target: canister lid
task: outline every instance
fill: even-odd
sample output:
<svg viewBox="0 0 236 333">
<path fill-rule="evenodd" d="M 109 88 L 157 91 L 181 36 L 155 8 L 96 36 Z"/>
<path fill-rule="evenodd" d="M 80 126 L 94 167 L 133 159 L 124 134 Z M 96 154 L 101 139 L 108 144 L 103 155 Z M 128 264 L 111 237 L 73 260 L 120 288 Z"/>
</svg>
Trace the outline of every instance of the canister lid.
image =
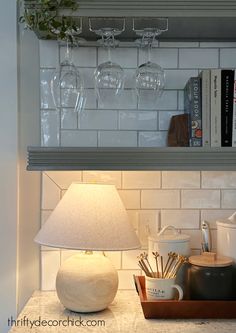
<svg viewBox="0 0 236 333">
<path fill-rule="evenodd" d="M 163 243 L 178 243 L 189 242 L 190 238 L 190 236 L 188 235 L 182 234 L 178 232 L 174 226 L 166 226 L 154 237 L 149 237 L 149 239 L 153 241 L 157 241 Z M 168 231 L 169 228 L 169 233 Z"/>
<path fill-rule="evenodd" d="M 224 220 L 220 220 L 216 221 L 217 226 L 221 226 L 227 228 L 236 228 L 236 211 L 234 214 L 229 217 L 229 218 Z"/>
<path fill-rule="evenodd" d="M 232 265 L 233 261 L 231 258 L 222 256 L 217 256 L 216 253 L 210 252 L 204 252 L 200 255 L 194 256 L 189 257 L 189 263 L 193 264 L 194 265 L 206 267 L 226 267 Z"/>
</svg>

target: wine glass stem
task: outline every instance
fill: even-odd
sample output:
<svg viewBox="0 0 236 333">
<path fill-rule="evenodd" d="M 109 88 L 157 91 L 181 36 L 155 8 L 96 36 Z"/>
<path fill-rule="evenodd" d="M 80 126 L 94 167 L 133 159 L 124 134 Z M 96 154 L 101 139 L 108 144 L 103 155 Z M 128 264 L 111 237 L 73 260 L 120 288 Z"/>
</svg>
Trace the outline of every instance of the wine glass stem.
<svg viewBox="0 0 236 333">
<path fill-rule="evenodd" d="M 66 45 L 66 49 L 65 58 L 67 61 L 72 62 L 72 54 L 71 49 L 69 45 L 69 39 L 67 36 Z"/>
<path fill-rule="evenodd" d="M 152 48 L 151 44 L 149 45 L 148 46 L 148 62 L 152 61 L 151 60 L 151 48 Z"/>
<path fill-rule="evenodd" d="M 109 45 L 107 49 L 108 51 L 108 61 L 111 62 L 111 48 Z"/>
</svg>

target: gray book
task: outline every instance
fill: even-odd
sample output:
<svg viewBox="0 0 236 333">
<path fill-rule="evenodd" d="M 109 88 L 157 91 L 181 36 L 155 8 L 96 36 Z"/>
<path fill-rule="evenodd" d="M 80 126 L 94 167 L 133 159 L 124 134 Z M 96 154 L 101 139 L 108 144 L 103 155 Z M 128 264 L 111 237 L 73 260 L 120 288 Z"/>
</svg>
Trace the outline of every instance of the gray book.
<svg viewBox="0 0 236 333">
<path fill-rule="evenodd" d="M 188 114 L 189 132 L 189 146 L 198 147 L 202 146 L 202 109 L 201 86 L 201 77 L 191 77 L 188 81 L 185 87 L 184 92 L 184 112 Z"/>
</svg>

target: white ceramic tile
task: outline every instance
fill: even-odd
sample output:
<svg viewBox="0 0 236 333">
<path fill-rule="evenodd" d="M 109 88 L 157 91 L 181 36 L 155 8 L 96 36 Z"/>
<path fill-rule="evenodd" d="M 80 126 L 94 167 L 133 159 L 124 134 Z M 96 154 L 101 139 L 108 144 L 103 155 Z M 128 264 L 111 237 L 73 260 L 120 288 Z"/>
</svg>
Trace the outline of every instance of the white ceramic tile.
<svg viewBox="0 0 236 333">
<path fill-rule="evenodd" d="M 124 88 L 135 89 L 135 76 L 136 68 L 134 69 L 125 69 L 125 79 Z"/>
<path fill-rule="evenodd" d="M 234 47 L 234 48 L 236 47 L 236 43 L 234 42 L 200 42 L 200 47 L 204 47 L 211 48 L 209 47 L 218 48 L 223 48 Z"/>
<path fill-rule="evenodd" d="M 163 41 L 165 42 L 160 41 L 160 47 L 174 47 L 179 48 L 184 47 L 182 48 L 191 47 L 197 47 L 199 46 L 199 42 L 169 42 Z"/>
<path fill-rule="evenodd" d="M 173 116 L 182 114 L 184 112 L 178 111 L 159 111 L 159 130 L 168 130 L 169 128 L 171 117 Z"/>
<path fill-rule="evenodd" d="M 55 109 L 55 107 L 52 96 L 51 91 L 50 84 L 54 70 L 46 69 L 41 69 L 40 72 L 40 89 L 41 107 L 43 109 Z"/>
<path fill-rule="evenodd" d="M 41 226 L 46 222 L 52 212 L 52 210 L 42 210 L 41 213 Z M 40 246 L 41 250 L 44 251 L 42 250 L 49 251 L 54 251 L 57 249 L 53 247 L 42 246 L 44 245 Z"/>
<path fill-rule="evenodd" d="M 206 220 L 209 224 L 211 229 L 216 229 L 216 221 L 219 220 L 226 219 L 232 215 L 235 211 L 236 210 L 217 209 L 219 210 L 202 210 L 201 213 L 201 221 Z"/>
<path fill-rule="evenodd" d="M 121 269 L 121 251 L 106 251 L 105 254 L 111 261 L 115 268 L 117 269 Z"/>
<path fill-rule="evenodd" d="M 116 186 L 117 188 L 121 188 L 121 171 L 83 171 L 83 182 L 94 183 L 99 183 L 112 184 Z"/>
<path fill-rule="evenodd" d="M 236 47 L 235 49 L 229 48 L 225 48 L 227 49 L 221 49 L 220 52 L 220 67 L 225 68 L 236 68 Z"/>
<path fill-rule="evenodd" d="M 174 49 L 168 48 L 153 48 L 151 52 L 151 61 L 158 64 L 163 68 L 177 68 L 177 66 L 178 50 L 173 48 Z M 143 64 L 143 63 L 147 62 L 148 58 L 147 51 L 146 49 L 140 49 L 139 52 L 139 65 Z"/>
<path fill-rule="evenodd" d="M 101 147 L 136 147 L 137 145 L 137 132 L 133 131 L 100 131 L 99 134 L 99 139 L 98 145 Z"/>
<path fill-rule="evenodd" d="M 161 110 L 173 110 L 177 109 L 177 91 L 164 91 L 162 95 L 158 101 L 157 106 L 156 104 L 156 109 Z"/>
<path fill-rule="evenodd" d="M 182 188 L 200 188 L 200 172 L 198 171 L 184 171 L 186 172 L 180 171 L 163 171 L 162 174 L 162 188 L 177 188 L 181 189 Z"/>
<path fill-rule="evenodd" d="M 126 209 L 139 209 L 140 207 L 140 191 L 138 190 L 118 190 L 119 194 Z"/>
<path fill-rule="evenodd" d="M 178 229 L 198 229 L 199 227 L 199 218 L 200 212 L 197 210 L 162 210 L 161 213 L 161 227 L 168 225 L 172 225 Z"/>
<path fill-rule="evenodd" d="M 139 212 L 141 211 L 137 210 L 127 210 L 127 212 L 129 220 L 133 227 L 136 232 L 138 231 L 139 219 Z"/>
<path fill-rule="evenodd" d="M 159 171 L 124 171 L 122 174 L 122 188 L 127 189 L 133 189 L 160 188 L 160 180 L 161 176 Z"/>
<path fill-rule="evenodd" d="M 184 110 L 184 92 L 182 91 L 178 91 L 178 110 Z"/>
<path fill-rule="evenodd" d="M 59 111 L 48 110 L 42 110 L 41 113 L 41 145 L 46 147 L 47 146 L 51 146 L 51 147 L 55 146 L 59 146 L 59 139 L 60 131 L 59 133 L 60 125 L 60 118 Z"/>
<path fill-rule="evenodd" d="M 138 250 L 124 251 L 122 253 L 122 269 L 139 269 L 138 262 L 137 256 L 138 257 L 140 255 L 141 251 L 139 248 Z"/>
<path fill-rule="evenodd" d="M 42 209 L 49 210 L 51 210 L 55 208 L 58 203 L 60 199 L 60 188 L 45 174 L 43 174 L 42 181 Z"/>
<path fill-rule="evenodd" d="M 180 192 L 177 190 L 142 190 L 141 193 L 141 207 L 145 209 L 162 208 L 179 208 L 180 206 Z"/>
<path fill-rule="evenodd" d="M 236 172 L 234 171 L 208 171 L 202 171 L 202 188 L 236 188 Z"/>
<path fill-rule="evenodd" d="M 166 79 L 165 89 L 184 89 L 185 86 L 189 78 L 192 77 L 198 76 L 198 70 L 183 70 L 180 69 L 176 70 L 167 70 L 165 71 Z"/>
<path fill-rule="evenodd" d="M 135 91 L 136 90 L 129 89 L 125 89 L 119 94 L 121 95 L 114 96 L 114 94 L 111 94 L 109 90 L 105 93 L 105 98 L 101 99 L 98 100 L 98 108 L 101 109 L 137 109 L 137 97 Z"/>
<path fill-rule="evenodd" d="M 156 98 L 155 95 L 153 96 L 152 92 L 149 91 L 147 94 L 145 90 L 142 95 L 138 97 L 138 106 L 139 110 L 173 110 L 177 109 L 177 91 L 164 90 L 161 96 L 160 96 Z"/>
<path fill-rule="evenodd" d="M 62 109 L 61 112 L 61 128 L 64 129 L 77 129 L 78 119 L 78 113 L 76 112 L 72 109 Z"/>
<path fill-rule="evenodd" d="M 160 212 L 157 210 L 144 210 L 142 209 L 139 213 L 139 221 L 138 234 L 141 244 L 143 248 L 147 248 L 148 246 L 148 236 L 154 236 L 158 233 L 160 225 L 159 224 L 159 220 Z"/>
<path fill-rule="evenodd" d="M 61 188 L 62 189 L 68 189 L 68 188 L 72 182 L 80 182 L 82 178 L 82 172 L 80 171 L 46 171 L 45 173 L 53 182 L 57 184 L 57 186 Z"/>
<path fill-rule="evenodd" d="M 167 132 L 165 131 L 158 131 L 154 132 L 139 132 L 139 146 L 142 147 L 163 147 L 167 146 Z"/>
<path fill-rule="evenodd" d="M 190 255 L 192 256 L 195 255 L 200 255 L 202 251 L 200 250 L 202 249 L 191 249 Z"/>
<path fill-rule="evenodd" d="M 190 236 L 190 248 L 193 249 L 201 249 L 201 242 L 202 240 L 201 235 L 201 231 L 199 230 L 190 230 L 186 229 L 185 231 L 184 229 L 182 233 Z"/>
<path fill-rule="evenodd" d="M 41 265 L 42 269 L 41 284 L 41 289 L 44 290 L 55 290 L 55 288 L 56 276 L 60 266 L 60 251 L 43 251 L 41 255 Z"/>
<path fill-rule="evenodd" d="M 111 49 L 111 58 L 112 62 L 114 62 L 118 64 L 123 68 L 136 68 L 137 66 L 137 49 L 135 48 L 125 48 L 119 47 L 121 48 L 117 48 Z M 108 49 L 100 48 L 98 50 L 98 64 L 108 61 L 108 57 L 107 50 Z"/>
<path fill-rule="evenodd" d="M 87 147 L 96 147 L 97 145 L 97 132 L 95 131 L 80 131 L 72 130 L 74 131 L 67 130 L 65 130 L 61 132 L 61 146 L 68 146 Z"/>
<path fill-rule="evenodd" d="M 120 111 L 119 114 L 119 128 L 122 130 L 157 130 L 157 112 L 153 111 Z"/>
<path fill-rule="evenodd" d="M 133 277 L 133 275 L 141 275 L 141 270 L 119 270 L 118 272 L 119 280 L 119 284 L 118 289 L 121 290 L 131 290 L 135 289 Z"/>
<path fill-rule="evenodd" d="M 97 66 L 96 61 L 96 48 L 94 47 L 81 47 L 77 48 L 74 48 L 72 52 L 72 59 L 75 66 L 82 67 L 93 67 L 95 68 Z M 66 48 L 65 47 L 61 47 L 60 50 L 60 58 L 62 62 L 64 60 Z"/>
<path fill-rule="evenodd" d="M 231 208 L 236 210 L 236 190 L 223 190 L 221 191 L 222 195 L 222 208 Z"/>
<path fill-rule="evenodd" d="M 94 88 L 94 70 L 96 69 L 92 68 L 81 68 L 79 67 L 77 68 L 81 75 L 83 79 L 84 83 L 84 88 Z"/>
<path fill-rule="evenodd" d="M 64 89 L 61 89 L 61 97 L 60 106 L 66 108 L 75 108 L 76 103 L 78 96 L 78 94 L 76 90 L 69 89 L 68 87 Z M 85 92 L 86 94 L 86 91 Z"/>
<path fill-rule="evenodd" d="M 113 129 L 117 129 L 118 125 L 118 116 L 117 111 L 105 110 L 85 110 L 79 114 L 79 128 L 84 129 L 108 129 L 112 130 Z"/>
<path fill-rule="evenodd" d="M 86 101 L 85 103 L 85 107 L 83 108 L 88 109 L 96 109 L 97 107 L 97 101 L 95 91 L 94 89 L 86 89 L 84 90 L 85 94 Z"/>
<path fill-rule="evenodd" d="M 182 208 L 220 208 L 220 191 L 218 190 L 182 190 Z"/>
<path fill-rule="evenodd" d="M 216 49 L 207 49 L 203 48 L 201 49 L 193 49 L 189 48 L 191 49 L 180 49 L 179 52 L 179 67 L 182 68 L 214 68 L 218 67 L 218 50 Z"/>
<path fill-rule="evenodd" d="M 50 67 L 54 68 L 58 66 L 59 62 L 59 55 L 58 44 L 56 41 L 44 40 L 39 40 L 40 58 L 40 67 Z"/>
<path fill-rule="evenodd" d="M 213 252 L 217 252 L 217 230 L 211 230 L 211 251 Z"/>
</svg>

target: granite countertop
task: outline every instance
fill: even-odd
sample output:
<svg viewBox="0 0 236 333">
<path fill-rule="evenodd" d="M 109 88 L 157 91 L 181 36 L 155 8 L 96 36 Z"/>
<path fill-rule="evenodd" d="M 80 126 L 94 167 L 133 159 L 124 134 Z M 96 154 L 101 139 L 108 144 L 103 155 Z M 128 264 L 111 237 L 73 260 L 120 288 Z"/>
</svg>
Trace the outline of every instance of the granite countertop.
<svg viewBox="0 0 236 333">
<path fill-rule="evenodd" d="M 82 314 L 76 313 L 66 310 L 59 301 L 55 292 L 35 291 L 30 299 L 20 314 L 16 323 L 12 322 L 13 325 L 10 331 L 12 333 L 51 333 L 49 332 L 58 333 L 90 332 L 109 333 L 145 333 L 171 333 L 169 332 L 178 333 L 231 333 L 236 332 L 236 320 L 173 320 L 145 319 L 142 310 L 138 295 L 135 291 L 118 291 L 117 295 L 115 299 L 108 309 L 96 313 Z M 31 328 L 31 324 L 34 320 L 36 321 Z"/>
</svg>

